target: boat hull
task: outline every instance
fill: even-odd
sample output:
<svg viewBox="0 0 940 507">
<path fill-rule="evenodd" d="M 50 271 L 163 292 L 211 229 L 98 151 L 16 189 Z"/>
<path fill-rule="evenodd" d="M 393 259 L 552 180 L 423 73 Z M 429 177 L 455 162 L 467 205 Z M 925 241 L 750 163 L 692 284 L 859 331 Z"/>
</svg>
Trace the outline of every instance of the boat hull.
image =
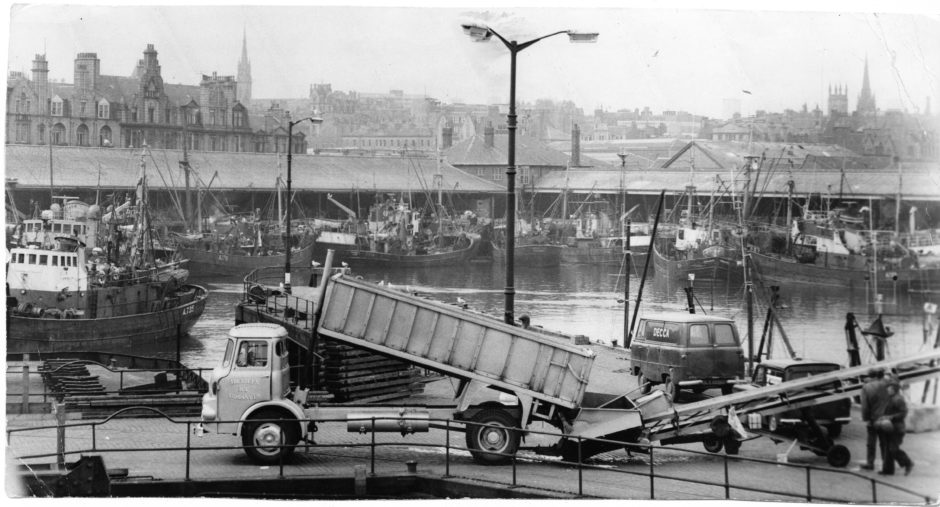
<svg viewBox="0 0 940 507">
<path fill-rule="evenodd" d="M 560 266 L 562 251 L 566 248 L 562 245 L 542 244 L 524 244 L 522 245 L 514 245 L 514 265 L 518 267 L 551 267 Z M 498 263 L 506 263 L 506 254 L 505 250 L 494 243 L 492 246 L 492 252 L 493 260 Z"/>
<path fill-rule="evenodd" d="M 254 256 L 228 254 L 181 246 L 178 251 L 182 258 L 188 259 L 188 268 L 194 276 L 212 275 L 233 276 L 243 276 L 255 269 L 273 267 L 281 267 L 285 265 L 286 256 L 282 254 Z M 291 267 L 309 267 L 314 257 L 314 242 L 310 242 L 298 250 L 291 251 Z"/>
<path fill-rule="evenodd" d="M 846 262 L 834 256 L 827 258 L 823 255 L 815 262 L 800 262 L 791 256 L 773 255 L 752 252 L 751 257 L 759 276 L 765 281 L 777 283 L 784 285 L 794 284 L 855 289 L 862 289 L 871 283 L 872 272 L 869 267 L 851 262 Z M 896 284 L 902 288 L 917 291 L 930 291 L 940 288 L 940 268 L 901 268 L 893 269 L 889 267 L 877 271 L 877 283 L 881 286 L 890 286 Z"/>
<path fill-rule="evenodd" d="M 114 317 L 87 319 L 61 319 L 28 317 L 7 313 L 7 352 L 12 353 L 37 353 L 77 351 L 124 352 L 134 347 L 171 342 L 189 331 L 203 313 L 208 295 L 203 286 L 185 285 L 182 290 L 195 290 L 193 300 L 175 307 L 152 312 Z"/>
<path fill-rule="evenodd" d="M 467 262 L 476 255 L 480 242 L 475 238 L 470 238 L 471 244 L 463 249 L 445 252 L 421 255 L 405 255 L 354 249 L 341 252 L 341 258 L 346 260 L 353 268 L 361 266 L 378 267 L 400 267 L 419 268 L 442 267 L 451 266 L 455 264 Z"/>
<path fill-rule="evenodd" d="M 653 248 L 653 263 L 656 276 L 674 280 L 686 279 L 690 274 L 694 274 L 697 279 L 709 280 L 722 278 L 729 274 L 731 261 L 718 257 L 700 257 L 688 259 L 679 259 L 668 257 L 661 252 L 661 245 L 657 242 Z"/>
<path fill-rule="evenodd" d="M 611 264 L 620 265 L 624 260 L 625 256 L 622 247 L 588 247 L 581 246 L 577 247 L 566 247 L 561 250 L 560 255 L 560 262 L 563 264 Z M 638 252 L 635 248 L 631 256 L 631 261 L 634 266 L 642 266 L 646 257 L 646 250 L 644 247 L 642 252 Z"/>
</svg>

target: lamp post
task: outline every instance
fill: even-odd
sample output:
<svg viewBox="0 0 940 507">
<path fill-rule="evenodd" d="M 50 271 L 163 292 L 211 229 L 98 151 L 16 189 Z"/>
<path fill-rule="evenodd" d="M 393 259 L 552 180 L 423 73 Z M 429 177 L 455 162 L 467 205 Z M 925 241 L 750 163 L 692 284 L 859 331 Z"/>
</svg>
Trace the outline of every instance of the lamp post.
<svg viewBox="0 0 940 507">
<path fill-rule="evenodd" d="M 507 324 L 514 325 L 514 253 L 515 219 L 515 177 L 516 173 L 515 156 L 515 133 L 517 126 L 517 118 L 515 106 L 516 72 L 516 62 L 518 53 L 539 41 L 560 34 L 567 34 L 571 43 L 595 43 L 599 34 L 563 30 L 520 43 L 514 40 L 508 40 L 487 25 L 463 24 L 461 29 L 476 42 L 488 42 L 494 34 L 506 47 L 510 53 L 510 84 L 509 111 L 507 116 L 508 140 L 507 192 L 506 213 L 506 277 L 504 319 Z"/>
<path fill-rule="evenodd" d="M 284 236 L 285 256 L 284 281 L 284 289 L 285 293 L 290 294 L 291 290 L 290 286 L 291 272 L 291 250 L 292 246 L 291 227 L 291 207 L 292 201 L 291 197 L 292 137 L 292 130 L 295 125 L 304 121 L 309 121 L 315 124 L 319 124 L 323 122 L 322 118 L 316 117 L 308 117 L 293 121 L 288 121 L 287 169 L 287 179 L 286 183 L 287 199 L 287 205 L 285 221 L 286 231 Z"/>
</svg>

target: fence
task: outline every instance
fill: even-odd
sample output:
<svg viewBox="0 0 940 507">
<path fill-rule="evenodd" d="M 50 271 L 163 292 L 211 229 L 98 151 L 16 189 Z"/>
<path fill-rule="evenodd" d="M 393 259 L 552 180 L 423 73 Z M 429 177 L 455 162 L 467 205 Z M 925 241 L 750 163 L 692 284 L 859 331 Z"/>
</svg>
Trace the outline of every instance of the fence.
<svg viewBox="0 0 940 507">
<path fill-rule="evenodd" d="M 648 484 L 647 493 L 649 499 L 658 499 L 657 488 L 661 482 L 676 482 L 722 489 L 724 499 L 732 499 L 732 491 L 757 493 L 761 499 L 781 497 L 810 501 L 847 502 L 845 498 L 826 496 L 826 490 L 832 490 L 833 479 L 813 481 L 832 473 L 847 481 L 858 481 L 857 492 L 865 484 L 870 490 L 870 502 L 876 503 L 890 493 L 892 502 L 900 501 L 896 495 L 901 495 L 905 503 L 922 502 L 929 505 L 935 498 L 847 470 L 841 470 L 737 456 L 721 455 L 720 480 L 656 473 L 656 459 L 666 449 L 648 444 L 629 444 L 607 440 L 573 437 L 579 454 L 576 461 L 551 461 L 526 454 L 524 467 L 519 465 L 520 459 L 515 453 L 502 455 L 509 459 L 511 478 L 507 482 L 500 473 L 494 480 L 491 472 L 486 480 L 503 484 L 508 488 L 526 487 L 536 489 L 551 489 L 537 483 L 538 474 L 550 467 L 548 474 L 556 492 L 563 482 L 563 471 L 574 467 L 577 486 L 563 493 L 580 496 L 623 498 L 604 490 L 601 478 L 620 477 L 633 476 Z M 122 410 L 100 421 L 86 421 L 67 424 L 60 411 L 57 425 L 7 429 L 7 445 L 15 451 L 14 438 L 28 432 L 56 431 L 56 451 L 14 456 L 18 460 L 31 460 L 54 457 L 59 465 L 64 465 L 67 455 L 94 453 L 184 452 L 184 480 L 192 481 L 191 470 L 194 453 L 242 449 L 244 446 L 193 446 L 192 436 L 201 425 L 199 421 L 176 420 L 155 409 L 147 407 L 134 407 Z M 185 446 L 148 446 L 144 449 L 123 447 L 99 449 L 99 427 L 111 424 L 130 411 L 150 411 L 176 426 L 185 426 Z M 452 477 L 452 468 L 455 464 L 454 451 L 470 450 L 450 442 L 452 435 L 472 426 L 491 426 L 472 422 L 424 418 L 414 420 L 430 424 L 436 435 L 430 435 L 431 442 L 408 442 L 408 448 L 426 448 L 442 450 L 444 454 L 443 478 Z M 581 457 L 581 448 L 589 442 L 611 443 L 648 456 L 648 465 L 643 471 L 586 463 Z M 762 476 L 765 482 L 793 484 L 797 480 L 802 481 L 802 491 L 798 492 L 749 485 L 743 480 L 733 480 L 730 466 L 733 462 L 751 470 L 759 465 L 773 471 Z M 369 443 L 343 442 L 319 443 L 317 448 L 368 449 L 368 456 L 351 458 L 355 460 L 368 460 L 370 472 L 375 476 L 377 456 L 388 447 L 402 447 L 400 442 L 377 442 L 376 432 L 364 430 L 360 433 L 371 433 Z M 66 451 L 67 432 L 90 427 L 91 435 L 91 448 L 76 448 Z M 277 478 L 285 478 L 285 468 L 292 465 L 279 454 L 277 466 Z M 669 448 L 670 452 L 691 455 L 719 456 L 710 453 L 680 448 Z M 320 418 L 315 421 L 307 419 L 299 423 L 348 423 L 346 418 Z M 561 438 L 561 433 L 526 430 L 525 435 Z M 377 421 L 387 420 L 401 422 L 408 418 L 371 417 L 371 428 L 375 428 Z M 252 422 L 283 423 L 283 420 L 258 420 Z M 481 474 L 495 467 L 480 467 L 475 469 Z M 864 496 L 850 501 L 869 502 L 869 496 Z M 822 490 L 812 488 L 816 483 L 823 483 Z M 266 450 L 284 446 L 265 445 Z M 616 478 L 614 484 L 619 486 L 625 483 Z M 473 450 L 480 454 L 488 451 Z"/>
</svg>

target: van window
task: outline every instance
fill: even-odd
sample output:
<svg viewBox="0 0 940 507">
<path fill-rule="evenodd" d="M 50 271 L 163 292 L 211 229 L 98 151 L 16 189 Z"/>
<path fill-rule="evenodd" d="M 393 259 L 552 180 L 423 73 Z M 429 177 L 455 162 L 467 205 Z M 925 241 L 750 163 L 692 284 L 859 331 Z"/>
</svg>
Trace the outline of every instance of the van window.
<svg viewBox="0 0 940 507">
<path fill-rule="evenodd" d="M 660 321 L 650 321 L 646 323 L 645 334 L 645 338 L 650 341 L 677 344 L 679 340 L 681 325 L 676 323 L 667 323 Z"/>
<path fill-rule="evenodd" d="M 227 342 L 222 364 L 223 367 L 226 368 L 230 366 L 232 360 L 234 349 L 234 340 L 227 340 Z"/>
<path fill-rule="evenodd" d="M 276 344 L 275 352 L 276 356 L 281 357 L 285 357 L 287 354 L 287 349 L 284 341 L 278 341 Z"/>
<path fill-rule="evenodd" d="M 738 345 L 734 335 L 734 330 L 732 325 L 727 323 L 722 323 L 720 324 L 715 324 L 715 342 L 719 345 Z"/>
<path fill-rule="evenodd" d="M 710 344 L 708 326 L 701 324 L 690 325 L 689 336 L 689 346 L 706 346 Z"/>
</svg>

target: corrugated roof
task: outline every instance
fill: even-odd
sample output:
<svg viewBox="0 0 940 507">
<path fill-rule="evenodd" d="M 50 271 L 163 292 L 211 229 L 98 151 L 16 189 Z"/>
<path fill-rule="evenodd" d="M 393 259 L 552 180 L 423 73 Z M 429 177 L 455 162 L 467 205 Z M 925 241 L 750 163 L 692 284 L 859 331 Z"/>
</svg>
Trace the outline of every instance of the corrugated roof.
<svg viewBox="0 0 940 507">
<path fill-rule="evenodd" d="M 292 157 L 292 187 L 299 190 L 325 191 L 348 191 L 353 188 L 395 192 L 434 189 L 434 176 L 437 171 L 437 161 L 431 158 L 324 156 L 298 154 Z M 132 188 L 136 183 L 142 151 L 138 149 L 55 147 L 52 151 L 55 186 L 67 188 L 95 188 L 100 178 L 102 188 Z M 211 188 L 221 190 L 244 189 L 274 189 L 279 162 L 281 176 L 286 178 L 286 156 L 271 153 L 189 152 L 190 165 L 206 184 L 219 172 Z M 16 179 L 18 187 L 47 188 L 49 184 L 49 150 L 47 146 L 6 145 L 5 149 L 6 177 Z M 144 157 L 148 171 L 148 182 L 152 188 L 185 188 L 183 174 L 177 163 L 183 158 L 180 150 L 152 150 L 150 155 Z M 443 179 L 443 189 L 449 191 L 483 193 L 500 193 L 506 191 L 504 187 L 467 173 L 445 163 L 440 168 Z"/>
<path fill-rule="evenodd" d="M 758 181 L 758 188 L 765 196 L 782 197 L 787 196 L 789 180 L 794 180 L 794 195 L 803 196 L 809 193 L 837 196 L 841 193 L 843 198 L 894 197 L 897 193 L 899 179 L 896 169 L 866 170 L 844 171 L 834 170 L 818 170 L 801 169 L 794 171 L 774 171 L 769 174 L 763 172 Z M 570 192 L 585 193 L 592 191 L 609 194 L 619 192 L 620 186 L 620 171 L 573 170 L 566 172 L 562 171 L 546 174 L 535 184 L 535 191 L 542 193 L 555 193 L 567 188 Z M 681 193 L 690 182 L 690 171 L 625 171 L 623 180 L 625 192 L 637 194 L 657 194 L 664 189 L 671 194 Z M 901 199 L 920 201 L 940 201 L 940 163 L 936 163 L 930 168 L 906 171 L 901 176 Z M 696 171 L 691 176 L 692 183 L 700 194 L 709 194 L 722 188 L 732 180 L 732 174 L 726 170 Z M 740 170 L 733 175 L 735 191 L 742 192 L 745 184 L 744 175 Z"/>
<path fill-rule="evenodd" d="M 485 146 L 485 135 L 477 135 L 456 144 L 443 152 L 449 164 L 458 165 L 471 165 L 475 166 L 488 165 L 505 166 L 507 162 L 508 144 L 508 134 L 494 134 L 493 147 Z M 534 139 L 516 135 L 516 165 L 567 167 L 570 158 L 560 151 L 554 150 Z"/>
</svg>

